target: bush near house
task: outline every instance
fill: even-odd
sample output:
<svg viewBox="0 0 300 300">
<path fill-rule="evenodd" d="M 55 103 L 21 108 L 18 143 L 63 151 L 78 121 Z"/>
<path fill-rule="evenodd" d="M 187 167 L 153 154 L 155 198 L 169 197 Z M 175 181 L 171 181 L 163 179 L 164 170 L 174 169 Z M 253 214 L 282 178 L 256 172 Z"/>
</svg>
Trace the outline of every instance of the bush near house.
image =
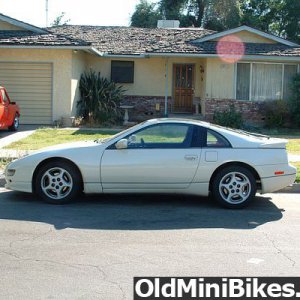
<svg viewBox="0 0 300 300">
<path fill-rule="evenodd" d="M 236 128 L 241 128 L 243 125 L 242 113 L 236 111 L 234 106 L 232 104 L 227 110 L 220 112 L 216 111 L 214 114 L 213 119 L 216 124 L 227 127 Z"/>
<path fill-rule="evenodd" d="M 78 112 L 79 116 L 84 117 L 82 118 L 91 125 L 96 124 L 106 125 L 118 123 L 121 119 L 120 103 L 123 98 L 124 92 L 122 86 L 118 86 L 113 82 L 101 76 L 99 71 L 99 74 L 92 70 L 81 75 L 79 86 L 80 94 L 81 97 L 77 104 Z"/>
<path fill-rule="evenodd" d="M 278 128 L 284 126 L 288 124 L 290 119 L 288 104 L 288 102 L 283 100 L 274 100 L 276 101 L 272 101 L 264 103 L 263 107 L 265 116 L 265 126 L 268 128 Z"/>
<path fill-rule="evenodd" d="M 300 74 L 297 74 L 294 78 L 292 84 L 291 89 L 292 87 L 292 95 L 289 100 L 289 107 L 291 115 L 295 125 L 299 127 L 300 127 Z"/>
</svg>

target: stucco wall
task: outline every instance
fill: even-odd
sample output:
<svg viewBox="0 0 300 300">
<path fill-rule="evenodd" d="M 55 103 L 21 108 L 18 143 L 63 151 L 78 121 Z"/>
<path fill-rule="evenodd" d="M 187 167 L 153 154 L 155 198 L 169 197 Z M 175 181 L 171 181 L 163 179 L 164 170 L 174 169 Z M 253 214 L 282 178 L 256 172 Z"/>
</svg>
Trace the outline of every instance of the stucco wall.
<svg viewBox="0 0 300 300">
<path fill-rule="evenodd" d="M 235 33 L 232 35 L 236 36 L 241 39 L 241 41 L 245 42 L 246 43 L 268 43 L 272 44 L 276 43 L 275 41 L 271 40 L 248 31 L 243 30 L 243 31 L 236 33 Z M 215 39 L 212 41 L 217 41 L 221 39 L 219 38 Z"/>
<path fill-rule="evenodd" d="M 3 21 L 0 21 L 0 30 L 24 30 L 24 28 L 18 27 L 16 26 Z"/>
<path fill-rule="evenodd" d="M 71 91 L 71 100 L 70 104 L 71 106 L 71 116 L 75 116 L 77 112 L 77 103 L 80 98 L 79 83 L 81 75 L 83 74 L 86 69 L 86 54 L 82 51 L 72 52 L 72 70 Z"/>
<path fill-rule="evenodd" d="M 166 59 L 162 58 L 146 58 L 124 59 L 99 58 L 91 55 L 89 55 L 87 59 L 87 67 L 101 72 L 102 76 L 110 78 L 111 74 L 111 60 L 123 60 L 134 61 L 135 65 L 134 70 L 134 84 L 122 84 L 126 90 L 126 95 L 137 96 L 165 96 L 165 83 Z M 198 97 L 204 96 L 204 84 L 202 80 L 201 81 L 200 65 L 204 66 L 206 60 L 187 58 L 168 58 L 168 71 L 169 75 L 168 88 L 168 96 L 172 97 L 173 91 L 173 64 L 195 64 L 195 96 Z"/>
<path fill-rule="evenodd" d="M 60 119 L 63 116 L 71 116 L 71 83 L 70 78 L 72 78 L 72 50 L 60 50 L 56 49 L 51 50 L 27 49 L 0 49 L 0 61 L 13 62 L 36 62 L 53 63 L 53 95 L 52 97 L 53 121 Z"/>
</svg>

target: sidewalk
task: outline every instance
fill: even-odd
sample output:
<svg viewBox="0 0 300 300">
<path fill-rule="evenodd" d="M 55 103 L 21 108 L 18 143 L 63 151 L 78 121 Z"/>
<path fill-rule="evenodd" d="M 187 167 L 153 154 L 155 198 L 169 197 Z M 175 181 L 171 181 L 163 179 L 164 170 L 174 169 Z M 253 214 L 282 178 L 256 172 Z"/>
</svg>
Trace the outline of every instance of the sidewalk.
<svg viewBox="0 0 300 300">
<path fill-rule="evenodd" d="M 39 127 L 31 125 L 26 125 L 28 126 L 23 125 L 18 132 L 1 131 L 0 134 L 0 149 L 1 149 L 12 143 L 20 140 L 27 137 L 33 133 L 35 132 L 35 130 Z"/>
</svg>

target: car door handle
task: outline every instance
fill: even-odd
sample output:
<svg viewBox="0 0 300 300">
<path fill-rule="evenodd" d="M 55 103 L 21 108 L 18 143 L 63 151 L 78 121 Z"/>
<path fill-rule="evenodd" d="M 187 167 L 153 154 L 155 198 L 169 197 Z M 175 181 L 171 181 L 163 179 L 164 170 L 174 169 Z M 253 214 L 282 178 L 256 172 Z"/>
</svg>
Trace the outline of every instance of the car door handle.
<svg viewBox="0 0 300 300">
<path fill-rule="evenodd" d="M 185 157 L 184 157 L 186 160 L 193 161 L 197 160 L 198 156 L 196 155 L 185 155 Z"/>
</svg>

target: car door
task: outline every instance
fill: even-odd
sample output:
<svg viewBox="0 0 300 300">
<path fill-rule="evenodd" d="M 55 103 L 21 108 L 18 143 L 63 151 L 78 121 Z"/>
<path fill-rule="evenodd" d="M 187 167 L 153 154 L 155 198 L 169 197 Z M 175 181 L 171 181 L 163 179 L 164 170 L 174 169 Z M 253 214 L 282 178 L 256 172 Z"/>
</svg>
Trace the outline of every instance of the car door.
<svg viewBox="0 0 300 300">
<path fill-rule="evenodd" d="M 104 152 L 101 163 L 101 175 L 102 185 L 104 192 L 124 190 L 132 191 L 139 190 L 151 190 L 182 189 L 187 188 L 194 178 L 200 159 L 201 149 L 192 148 L 191 145 L 193 126 L 188 124 L 174 123 L 163 123 L 150 126 L 127 136 L 128 144 L 127 149 L 116 149 L 115 144 L 107 148 Z"/>
<path fill-rule="evenodd" d="M 6 127 L 6 125 L 8 121 L 9 107 L 8 108 L 9 102 L 7 100 L 5 92 L 3 89 L 0 89 L 0 123 L 1 127 Z"/>
</svg>

